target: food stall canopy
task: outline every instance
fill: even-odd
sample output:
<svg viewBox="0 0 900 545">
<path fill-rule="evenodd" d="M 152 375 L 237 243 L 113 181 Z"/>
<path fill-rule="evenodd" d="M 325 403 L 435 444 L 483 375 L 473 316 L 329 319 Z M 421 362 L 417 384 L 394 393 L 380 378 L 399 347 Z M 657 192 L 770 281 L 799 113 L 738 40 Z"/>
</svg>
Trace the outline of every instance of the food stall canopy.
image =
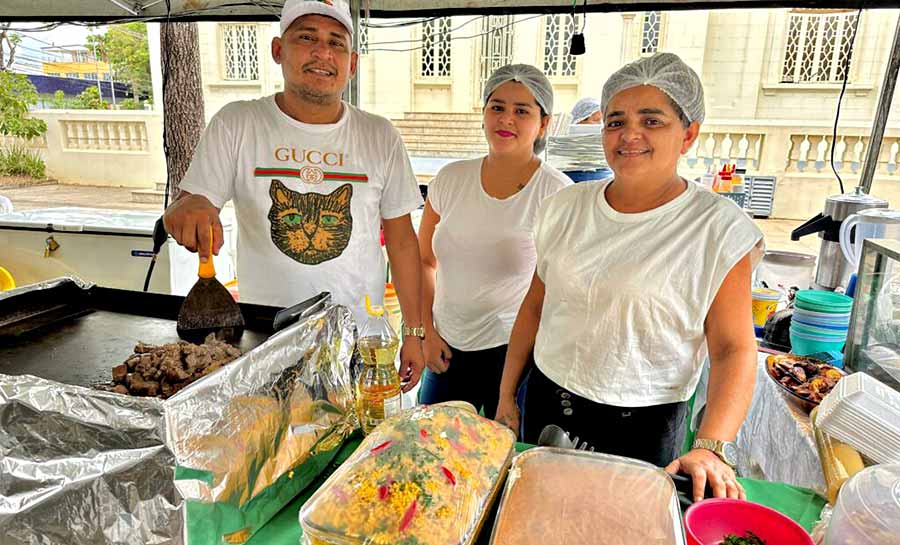
<svg viewBox="0 0 900 545">
<path fill-rule="evenodd" d="M 275 19 L 284 0 L 7 0 L 0 3 L 0 20 L 36 21 L 93 20 L 116 20 L 172 17 L 179 20 Z M 574 0 L 351 0 L 353 7 L 357 6 L 371 17 L 385 18 L 482 14 L 503 14 L 570 11 Z M 797 0 L 789 1 L 767 0 L 586 0 L 577 0 L 578 9 L 599 12 L 756 8 L 786 7 L 797 8 L 830 8 L 867 9 L 896 7 L 896 0 Z"/>
</svg>

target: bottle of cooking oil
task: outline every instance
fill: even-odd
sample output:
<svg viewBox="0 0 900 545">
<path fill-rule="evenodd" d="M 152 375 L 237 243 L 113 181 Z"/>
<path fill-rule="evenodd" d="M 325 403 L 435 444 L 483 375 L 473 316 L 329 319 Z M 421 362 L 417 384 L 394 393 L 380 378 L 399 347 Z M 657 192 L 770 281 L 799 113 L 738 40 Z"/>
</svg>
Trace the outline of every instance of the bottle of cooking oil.
<svg viewBox="0 0 900 545">
<path fill-rule="evenodd" d="M 401 406 L 400 378 L 394 363 L 395 356 L 399 347 L 399 339 L 387 320 L 383 306 L 371 306 L 370 297 L 366 296 L 367 321 L 362 328 L 358 342 L 358 350 L 363 360 L 363 366 L 357 384 L 357 410 L 361 426 L 366 435 L 384 420 L 400 412 Z"/>
</svg>

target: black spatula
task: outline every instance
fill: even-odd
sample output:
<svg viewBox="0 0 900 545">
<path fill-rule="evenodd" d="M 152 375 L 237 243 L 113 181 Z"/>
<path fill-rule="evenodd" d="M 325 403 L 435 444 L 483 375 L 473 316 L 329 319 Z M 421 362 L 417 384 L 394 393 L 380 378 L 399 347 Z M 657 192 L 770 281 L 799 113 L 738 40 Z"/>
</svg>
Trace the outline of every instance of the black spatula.
<svg viewBox="0 0 900 545">
<path fill-rule="evenodd" d="M 209 258 L 206 263 L 200 262 L 198 274 L 199 278 L 186 297 L 181 307 L 177 322 L 177 333 L 179 337 L 190 342 L 200 344 L 209 333 L 215 333 L 218 339 L 233 343 L 240 339 L 244 329 L 245 322 L 239 307 L 229 292 L 216 278 L 212 255 L 212 226 L 210 226 L 210 238 Z"/>
</svg>

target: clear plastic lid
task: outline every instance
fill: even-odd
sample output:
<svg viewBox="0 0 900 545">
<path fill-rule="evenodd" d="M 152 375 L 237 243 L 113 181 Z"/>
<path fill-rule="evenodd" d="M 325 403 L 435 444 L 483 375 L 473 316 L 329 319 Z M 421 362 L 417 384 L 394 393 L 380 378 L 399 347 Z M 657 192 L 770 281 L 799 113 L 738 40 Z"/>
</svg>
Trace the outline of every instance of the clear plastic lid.
<svg viewBox="0 0 900 545">
<path fill-rule="evenodd" d="M 849 479 L 841 489 L 833 515 L 826 534 L 825 545 L 895 545 L 900 542 L 900 464 L 872 466 L 861 471 Z"/>
<path fill-rule="evenodd" d="M 607 545 L 676 545 L 685 543 L 674 482 L 661 469 L 641 461 L 610 455 L 558 448 L 537 447 L 514 458 L 491 538 L 491 545 L 542 545 L 548 542 L 548 537 L 565 535 L 567 545 L 584 545 L 600 543 Z"/>
<path fill-rule="evenodd" d="M 513 453 L 515 437 L 509 429 L 493 421 L 478 416 L 469 410 L 443 405 L 418 407 L 386 420 L 365 439 L 354 453 L 302 507 L 299 517 L 304 533 L 304 543 L 339 545 L 417 544 L 422 545 L 465 545 L 473 542 L 499 489 Z"/>
</svg>

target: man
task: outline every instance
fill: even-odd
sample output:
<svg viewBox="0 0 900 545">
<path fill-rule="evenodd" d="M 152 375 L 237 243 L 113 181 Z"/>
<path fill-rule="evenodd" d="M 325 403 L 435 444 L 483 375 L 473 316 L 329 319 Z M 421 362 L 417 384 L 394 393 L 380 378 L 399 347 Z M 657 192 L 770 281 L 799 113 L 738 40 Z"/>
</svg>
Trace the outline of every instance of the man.
<svg viewBox="0 0 900 545">
<path fill-rule="evenodd" d="M 213 254 L 224 244 L 219 212 L 228 200 L 233 200 L 238 223 L 239 247 L 237 268 L 242 301 L 287 306 L 326 290 L 332 293 L 334 301 L 351 308 L 360 327 L 366 318 L 364 299 L 368 293 L 376 303 L 383 299 L 385 266 L 380 244 L 381 226 L 405 323 L 400 372 L 406 392 L 416 384 L 423 367 L 419 251 L 409 214 L 423 203 L 400 135 L 386 119 L 359 110 L 341 101 L 341 95 L 357 68 L 357 53 L 352 50 L 353 27 L 347 0 L 286 0 L 280 19 L 281 36 L 272 39 L 271 56 L 282 68 L 285 91 L 256 100 L 230 103 L 214 116 L 199 143 L 191 165 L 180 185 L 181 193 L 164 214 L 165 229 L 182 245 L 200 254 L 201 262 L 209 258 L 211 225 Z"/>
</svg>

